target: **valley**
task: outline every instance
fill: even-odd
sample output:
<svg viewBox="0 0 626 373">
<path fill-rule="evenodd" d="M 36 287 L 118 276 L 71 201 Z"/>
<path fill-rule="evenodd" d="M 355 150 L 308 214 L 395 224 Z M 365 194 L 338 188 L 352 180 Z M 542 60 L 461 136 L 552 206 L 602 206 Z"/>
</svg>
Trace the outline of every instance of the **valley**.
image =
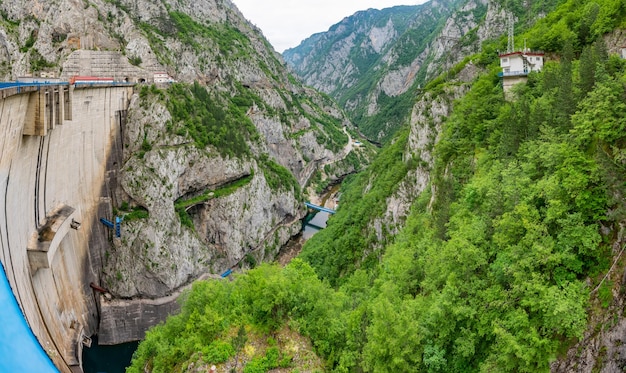
<svg viewBox="0 0 626 373">
<path fill-rule="evenodd" d="M 139 342 L 127 372 L 248 372 L 621 372 L 626 364 L 624 326 L 626 138 L 626 9 L 620 0 L 448 0 L 358 12 L 280 55 L 230 0 L 146 0 L 34 1 L 0 2 L 0 100 L 0 184 L 5 188 L 0 228 L 0 258 L 7 284 L 0 289 L 16 303 L 11 312 L 25 319 L 21 335 L 33 342 L 32 359 L 0 359 L 0 371 L 11 371 L 19 363 L 25 371 L 82 372 L 89 347 Z M 328 211 L 312 215 L 311 207 Z"/>
</svg>

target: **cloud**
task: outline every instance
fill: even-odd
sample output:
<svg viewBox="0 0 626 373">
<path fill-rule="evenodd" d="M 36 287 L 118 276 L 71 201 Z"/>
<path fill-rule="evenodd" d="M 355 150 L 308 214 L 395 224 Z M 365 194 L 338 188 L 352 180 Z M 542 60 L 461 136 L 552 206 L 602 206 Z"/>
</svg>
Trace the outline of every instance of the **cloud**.
<svg viewBox="0 0 626 373">
<path fill-rule="evenodd" d="M 360 10 L 371 8 L 380 9 L 398 5 L 415 5 L 425 2 L 425 0 L 324 0 L 306 1 L 284 0 L 232 0 L 246 18 L 262 30 L 265 36 L 277 51 L 281 52 L 288 48 L 297 46 L 301 41 L 315 33 L 327 31 L 332 25 Z"/>
</svg>

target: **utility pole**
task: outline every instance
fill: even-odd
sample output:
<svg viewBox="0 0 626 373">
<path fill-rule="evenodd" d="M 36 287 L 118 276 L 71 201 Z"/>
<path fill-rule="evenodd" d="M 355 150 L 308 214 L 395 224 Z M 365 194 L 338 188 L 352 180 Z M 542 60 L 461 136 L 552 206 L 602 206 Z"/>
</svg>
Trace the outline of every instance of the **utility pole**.
<svg viewBox="0 0 626 373">
<path fill-rule="evenodd" d="M 514 32 L 514 17 L 513 13 L 509 13 L 508 26 L 508 38 L 507 53 L 511 53 L 515 51 Z"/>
</svg>

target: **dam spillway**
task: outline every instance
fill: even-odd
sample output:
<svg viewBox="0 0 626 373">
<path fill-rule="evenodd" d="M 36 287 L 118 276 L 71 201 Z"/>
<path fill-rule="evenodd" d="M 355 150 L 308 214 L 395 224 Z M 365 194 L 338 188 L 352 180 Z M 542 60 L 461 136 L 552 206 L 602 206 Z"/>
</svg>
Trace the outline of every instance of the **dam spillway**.
<svg viewBox="0 0 626 373">
<path fill-rule="evenodd" d="M 109 246 L 108 233 L 98 222 L 98 216 L 111 207 L 108 189 L 112 160 L 121 153 L 122 114 L 126 111 L 134 87 L 126 86 L 74 88 L 68 87 L 17 92 L 2 95 L 0 99 L 0 220 L 0 260 L 3 264 L 9 285 L 32 331 L 47 354 L 61 372 L 79 372 L 82 345 L 98 330 L 98 304 L 90 283 L 99 283 L 103 249 Z"/>
</svg>

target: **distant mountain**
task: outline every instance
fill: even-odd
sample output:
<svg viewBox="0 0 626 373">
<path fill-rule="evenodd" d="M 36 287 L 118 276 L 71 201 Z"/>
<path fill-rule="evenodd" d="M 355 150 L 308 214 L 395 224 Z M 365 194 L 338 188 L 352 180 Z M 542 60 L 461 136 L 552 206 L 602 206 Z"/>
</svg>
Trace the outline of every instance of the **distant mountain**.
<svg viewBox="0 0 626 373">
<path fill-rule="evenodd" d="M 383 142 L 391 137 L 400 126 L 405 123 L 416 94 L 425 82 L 451 67 L 468 55 L 479 51 L 482 41 L 504 33 L 506 29 L 506 15 L 498 3 L 485 0 L 439 0 L 416 6 L 401 6 L 378 10 L 372 9 L 355 13 L 330 28 L 327 32 L 313 35 L 298 46 L 283 53 L 284 59 L 307 84 L 329 94 L 341 104 L 364 135 L 373 140 Z"/>
</svg>

